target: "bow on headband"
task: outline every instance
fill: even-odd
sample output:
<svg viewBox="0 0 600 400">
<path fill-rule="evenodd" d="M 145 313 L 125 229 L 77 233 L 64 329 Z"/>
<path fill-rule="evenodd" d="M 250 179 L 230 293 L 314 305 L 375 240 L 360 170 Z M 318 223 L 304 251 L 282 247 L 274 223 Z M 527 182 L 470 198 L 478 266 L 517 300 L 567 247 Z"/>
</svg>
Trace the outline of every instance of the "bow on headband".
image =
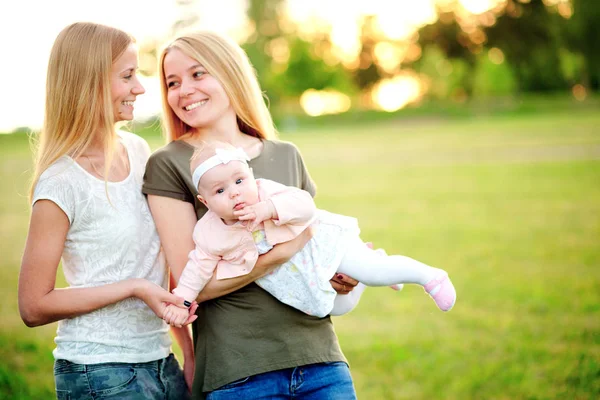
<svg viewBox="0 0 600 400">
<path fill-rule="evenodd" d="M 218 165 L 227 164 L 231 161 L 239 161 L 247 163 L 250 159 L 241 147 L 239 147 L 233 150 L 218 148 L 214 150 L 216 154 L 200 164 L 193 172 L 192 177 L 195 188 L 197 189 L 201 178 L 207 171 Z"/>
</svg>

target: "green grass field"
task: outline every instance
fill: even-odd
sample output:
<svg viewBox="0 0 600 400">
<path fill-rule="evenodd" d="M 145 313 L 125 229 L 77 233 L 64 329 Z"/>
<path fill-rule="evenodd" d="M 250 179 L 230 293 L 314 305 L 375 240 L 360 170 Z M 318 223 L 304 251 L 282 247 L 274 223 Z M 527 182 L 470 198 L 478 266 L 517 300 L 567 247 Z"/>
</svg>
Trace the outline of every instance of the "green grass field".
<svg viewBox="0 0 600 400">
<path fill-rule="evenodd" d="M 359 218 L 363 239 L 394 253 L 404 254 L 449 271 L 459 295 L 454 310 L 442 314 L 419 287 L 406 287 L 400 294 L 386 288 L 367 289 L 359 306 L 349 315 L 333 319 L 341 344 L 350 363 L 360 399 L 596 399 L 600 397 L 600 113 L 593 109 L 481 117 L 389 119 L 379 122 L 316 125 L 280 135 L 281 139 L 292 141 L 299 146 L 318 188 L 317 203 L 321 208 Z M 28 212 L 25 189 L 30 167 L 29 149 L 25 135 L 0 136 L 0 289 L 3 294 L 0 339 L 0 399 L 53 398 L 52 356 L 54 325 L 33 329 L 25 328 L 18 315 L 16 293 L 19 265 L 27 228 Z M 163 141 L 155 134 L 145 136 L 156 149 Z"/>
</svg>

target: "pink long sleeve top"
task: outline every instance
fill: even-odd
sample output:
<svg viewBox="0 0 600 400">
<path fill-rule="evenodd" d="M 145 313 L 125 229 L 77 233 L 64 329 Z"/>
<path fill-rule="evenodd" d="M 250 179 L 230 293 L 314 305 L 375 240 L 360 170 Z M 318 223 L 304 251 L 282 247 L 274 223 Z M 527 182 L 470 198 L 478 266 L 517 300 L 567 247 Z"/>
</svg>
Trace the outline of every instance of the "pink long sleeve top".
<svg viewBox="0 0 600 400">
<path fill-rule="evenodd" d="M 193 238 L 196 248 L 189 253 L 188 261 L 182 274 L 177 287 L 173 292 L 189 301 L 194 301 L 216 270 L 217 279 L 233 278 L 247 274 L 254 268 L 259 255 L 251 232 L 239 222 L 233 225 L 227 225 L 213 212 L 209 210 L 196 224 L 193 234 Z M 267 179 L 257 179 L 259 201 L 269 200 L 273 203 L 278 215 L 278 220 L 266 220 L 259 229 L 264 229 L 267 243 L 274 245 L 292 240 L 314 222 L 317 210 L 314 201 L 309 193 L 295 187 L 286 186 Z"/>
</svg>

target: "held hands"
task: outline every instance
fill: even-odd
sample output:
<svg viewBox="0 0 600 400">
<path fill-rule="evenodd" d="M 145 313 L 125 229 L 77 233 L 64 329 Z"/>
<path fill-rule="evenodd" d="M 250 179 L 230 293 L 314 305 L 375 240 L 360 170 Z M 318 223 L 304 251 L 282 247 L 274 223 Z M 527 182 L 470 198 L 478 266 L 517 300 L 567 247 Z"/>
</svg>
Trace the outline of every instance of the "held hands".
<svg viewBox="0 0 600 400">
<path fill-rule="evenodd" d="M 168 305 L 172 305 L 177 308 L 181 309 L 188 315 L 188 319 L 184 324 L 188 324 L 194 321 L 198 317 L 194 314 L 197 307 L 195 301 L 189 309 L 184 304 L 184 299 L 168 291 L 156 284 L 144 279 L 134 279 L 133 296 L 138 298 L 145 302 L 159 318 L 163 318 L 165 309 Z"/>
<path fill-rule="evenodd" d="M 198 317 L 195 314 L 198 304 L 194 301 L 189 309 L 186 307 L 181 307 L 174 304 L 166 304 L 163 315 L 162 319 L 171 326 L 180 327 L 187 325 L 195 320 Z"/>
<path fill-rule="evenodd" d="M 246 221 L 246 226 L 249 231 L 253 231 L 261 223 L 266 220 L 273 219 L 277 219 L 277 214 L 274 205 L 270 200 L 266 200 L 257 203 L 253 205 L 247 206 L 240 210 L 234 211 L 234 215 L 237 216 L 240 221 Z"/>
</svg>

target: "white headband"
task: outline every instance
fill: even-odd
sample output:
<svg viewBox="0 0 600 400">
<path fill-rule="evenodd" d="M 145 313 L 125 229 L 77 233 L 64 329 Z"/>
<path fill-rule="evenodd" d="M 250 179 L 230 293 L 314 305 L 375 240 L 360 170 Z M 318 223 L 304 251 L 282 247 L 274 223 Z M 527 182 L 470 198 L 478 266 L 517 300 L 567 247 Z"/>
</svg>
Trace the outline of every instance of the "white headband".
<svg viewBox="0 0 600 400">
<path fill-rule="evenodd" d="M 232 161 L 241 161 L 247 164 L 250 159 L 241 147 L 239 147 L 234 150 L 224 149 L 218 148 L 214 150 L 216 154 L 203 162 L 193 171 L 192 178 L 194 186 L 197 189 L 201 178 L 207 171 L 221 164 L 226 164 Z"/>
</svg>

